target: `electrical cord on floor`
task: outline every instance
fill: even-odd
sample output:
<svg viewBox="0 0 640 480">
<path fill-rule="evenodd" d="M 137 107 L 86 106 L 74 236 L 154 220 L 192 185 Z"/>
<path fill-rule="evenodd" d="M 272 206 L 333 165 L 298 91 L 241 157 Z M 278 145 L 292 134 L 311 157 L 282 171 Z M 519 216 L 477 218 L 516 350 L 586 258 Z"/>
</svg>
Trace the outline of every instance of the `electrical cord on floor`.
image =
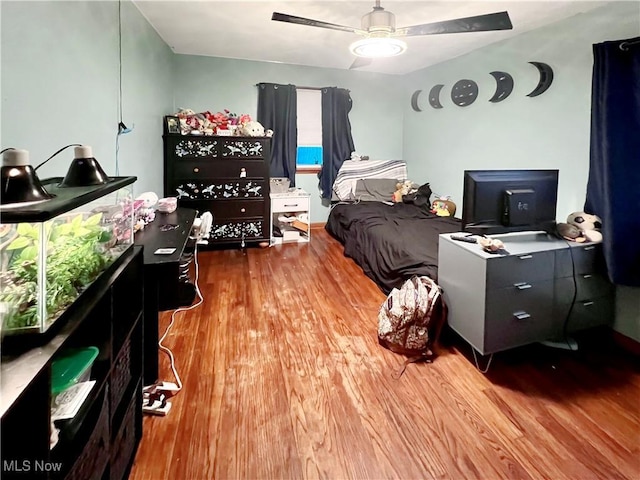
<svg viewBox="0 0 640 480">
<path fill-rule="evenodd" d="M 197 243 L 196 241 L 193 254 L 195 270 L 195 289 L 198 300 L 196 303 L 187 307 L 181 307 L 173 311 L 171 315 L 171 320 L 164 333 L 160 338 L 158 342 L 159 349 L 169 356 L 171 370 L 176 381 L 175 385 L 165 382 L 160 382 L 143 388 L 145 399 L 149 401 L 151 406 L 153 401 L 158 401 L 159 408 L 149 408 L 145 410 L 146 412 L 164 415 L 168 412 L 167 403 L 167 399 L 176 395 L 182 390 L 183 385 L 176 367 L 174 353 L 162 343 L 166 338 L 175 322 L 176 316 L 179 313 L 195 309 L 202 304 L 204 299 L 199 287 L 199 271 Z"/>
</svg>

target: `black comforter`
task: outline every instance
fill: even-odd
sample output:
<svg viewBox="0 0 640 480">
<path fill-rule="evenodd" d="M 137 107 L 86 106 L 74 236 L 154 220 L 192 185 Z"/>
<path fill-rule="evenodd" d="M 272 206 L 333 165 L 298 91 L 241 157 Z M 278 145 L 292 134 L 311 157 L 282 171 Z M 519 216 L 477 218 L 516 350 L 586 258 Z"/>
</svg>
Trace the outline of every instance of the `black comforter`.
<svg viewBox="0 0 640 480">
<path fill-rule="evenodd" d="M 400 286 L 403 281 L 414 275 L 424 275 L 437 280 L 438 234 L 460 231 L 460 220 L 450 217 L 439 217 L 413 204 L 398 203 L 390 205 L 380 202 L 361 202 L 354 204 L 336 204 L 331 211 L 325 227 L 327 231 L 344 245 L 344 254 L 352 258 L 375 283 L 387 294 L 392 288 Z"/>
</svg>

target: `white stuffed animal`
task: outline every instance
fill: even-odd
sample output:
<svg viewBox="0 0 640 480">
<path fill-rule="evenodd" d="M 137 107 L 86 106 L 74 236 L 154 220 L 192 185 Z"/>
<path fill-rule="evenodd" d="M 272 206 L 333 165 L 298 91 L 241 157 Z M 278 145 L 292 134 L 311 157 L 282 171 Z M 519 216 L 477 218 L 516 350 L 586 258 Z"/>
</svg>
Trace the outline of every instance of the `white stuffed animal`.
<svg viewBox="0 0 640 480">
<path fill-rule="evenodd" d="M 251 121 L 241 125 L 239 129 L 240 131 L 240 135 L 247 136 L 265 136 L 265 130 L 263 126 L 259 122 L 255 121 Z"/>
</svg>

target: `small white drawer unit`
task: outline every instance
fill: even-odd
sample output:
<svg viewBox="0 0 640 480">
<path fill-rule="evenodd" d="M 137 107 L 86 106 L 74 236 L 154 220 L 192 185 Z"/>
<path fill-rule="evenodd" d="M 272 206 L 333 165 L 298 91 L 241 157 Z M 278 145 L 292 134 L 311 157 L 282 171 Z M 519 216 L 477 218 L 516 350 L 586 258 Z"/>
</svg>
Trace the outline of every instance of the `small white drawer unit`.
<svg viewBox="0 0 640 480">
<path fill-rule="evenodd" d="M 271 244 L 275 245 L 283 243 L 305 243 L 310 241 L 311 226 L 310 223 L 310 194 L 301 189 L 296 189 L 283 193 L 270 193 L 271 209 Z"/>
</svg>

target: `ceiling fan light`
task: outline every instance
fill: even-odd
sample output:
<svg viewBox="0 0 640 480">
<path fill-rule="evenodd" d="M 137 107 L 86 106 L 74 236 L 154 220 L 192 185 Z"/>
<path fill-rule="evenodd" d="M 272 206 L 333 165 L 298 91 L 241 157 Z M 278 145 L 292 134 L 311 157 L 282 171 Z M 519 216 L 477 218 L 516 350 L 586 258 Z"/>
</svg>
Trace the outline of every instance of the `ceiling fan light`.
<svg viewBox="0 0 640 480">
<path fill-rule="evenodd" d="M 387 38 L 373 37 L 359 40 L 350 45 L 350 50 L 354 55 L 362 57 L 373 58 L 388 57 L 402 54 L 407 48 L 406 43 L 398 39 L 386 37 Z"/>
</svg>

